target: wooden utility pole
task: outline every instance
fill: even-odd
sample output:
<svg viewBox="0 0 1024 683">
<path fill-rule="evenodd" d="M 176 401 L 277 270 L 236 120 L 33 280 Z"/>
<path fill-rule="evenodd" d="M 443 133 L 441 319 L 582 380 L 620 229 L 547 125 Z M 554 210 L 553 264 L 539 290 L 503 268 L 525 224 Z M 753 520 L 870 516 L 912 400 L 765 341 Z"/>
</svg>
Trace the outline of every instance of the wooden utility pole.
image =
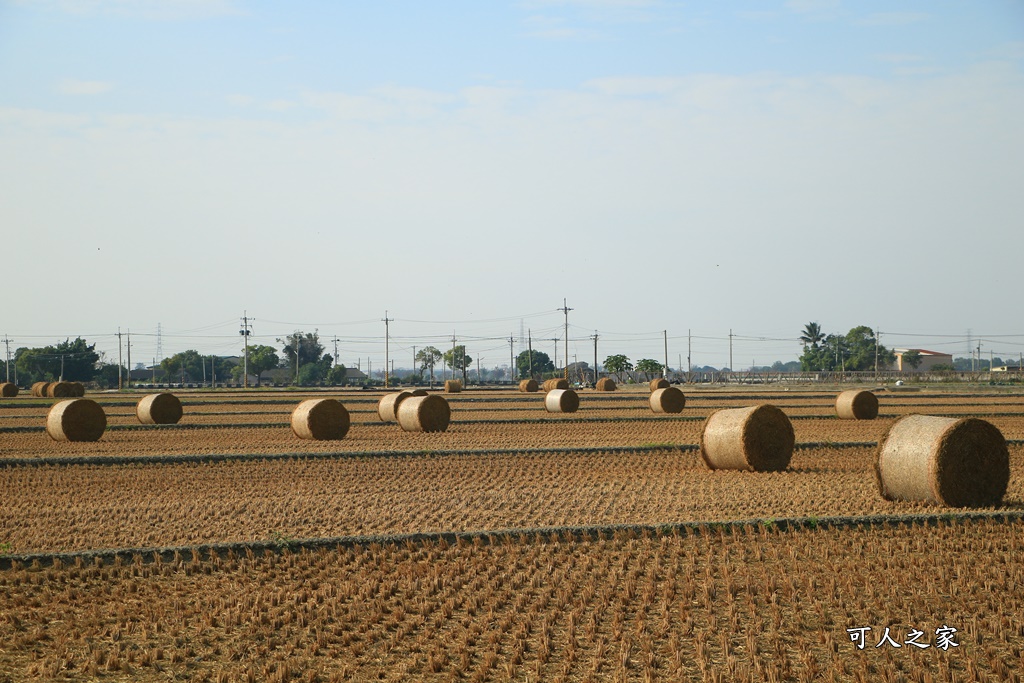
<svg viewBox="0 0 1024 683">
<path fill-rule="evenodd" d="M 515 363 L 514 346 L 514 336 L 510 333 L 509 343 L 510 341 L 510 381 L 514 383 L 517 375 Z"/>
<path fill-rule="evenodd" d="M 594 381 L 595 387 L 598 380 L 598 333 L 596 329 L 592 338 L 594 342 Z"/>
<path fill-rule="evenodd" d="M 690 383 L 692 374 L 692 330 L 688 328 L 688 341 L 687 370 L 687 383 Z"/>
<path fill-rule="evenodd" d="M 665 362 L 663 370 L 662 377 L 667 379 L 667 374 L 669 366 L 669 361 L 667 339 L 667 330 L 663 330 L 664 340 L 664 346 Z"/>
<path fill-rule="evenodd" d="M 528 330 L 528 368 L 529 376 L 532 380 L 533 377 L 532 356 L 532 330 Z"/>
<path fill-rule="evenodd" d="M 118 367 L 118 391 L 122 390 L 123 386 L 122 373 L 123 362 L 122 357 L 122 334 L 119 327 L 117 333 L 119 344 Z"/>
<path fill-rule="evenodd" d="M 128 367 L 127 388 L 130 389 L 131 385 L 131 351 L 130 332 L 130 328 L 127 332 L 127 357 Z"/>
<path fill-rule="evenodd" d="M 385 389 L 389 387 L 389 322 L 393 320 L 388 317 L 388 311 L 386 310 L 384 320 L 386 329 L 385 344 L 385 364 L 384 385 Z"/>
<path fill-rule="evenodd" d="M 243 388 L 248 388 L 248 340 L 250 333 L 249 319 L 247 316 L 247 311 L 244 311 L 242 320 L 243 322 L 243 327 L 240 333 L 244 339 L 243 373 Z"/>
<path fill-rule="evenodd" d="M 563 299 L 563 306 L 561 310 L 563 311 L 565 318 L 565 359 L 564 378 L 568 381 L 568 358 L 569 354 L 568 349 L 568 312 L 575 309 L 567 307 L 566 299 Z"/>
</svg>

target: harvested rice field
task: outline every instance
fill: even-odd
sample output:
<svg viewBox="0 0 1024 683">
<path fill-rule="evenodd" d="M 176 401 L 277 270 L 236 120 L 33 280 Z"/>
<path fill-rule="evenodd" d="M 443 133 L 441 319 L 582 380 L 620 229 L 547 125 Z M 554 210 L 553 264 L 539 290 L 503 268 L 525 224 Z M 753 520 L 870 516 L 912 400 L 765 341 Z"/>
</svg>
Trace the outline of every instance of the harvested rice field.
<svg viewBox="0 0 1024 683">
<path fill-rule="evenodd" d="M 133 395 L 89 394 L 108 414 L 107 432 L 93 443 L 55 442 L 41 429 L 52 399 L 0 399 L 0 680 L 358 681 L 381 680 L 482 681 L 1005 681 L 1024 677 L 1024 571 L 1020 555 L 1024 513 L 1024 395 L 1008 393 L 879 392 L 879 418 L 868 421 L 838 420 L 832 392 L 814 391 L 689 391 L 681 415 L 655 415 L 644 391 L 582 392 L 577 414 L 546 414 L 541 393 L 468 390 L 448 398 L 453 422 L 444 433 L 409 433 L 376 417 L 377 392 L 183 392 L 184 415 L 178 426 L 139 425 Z M 916 414 L 986 418 L 1009 439 L 1010 481 L 1001 507 L 963 509 L 882 499 L 873 474 L 876 444 L 900 415 Z M 772 402 L 791 418 L 798 445 L 784 472 L 711 471 L 697 452 L 705 420 L 713 410 Z M 338 398 L 349 410 L 353 426 L 340 441 L 299 440 L 288 427 L 291 408 L 313 396 Z"/>
</svg>

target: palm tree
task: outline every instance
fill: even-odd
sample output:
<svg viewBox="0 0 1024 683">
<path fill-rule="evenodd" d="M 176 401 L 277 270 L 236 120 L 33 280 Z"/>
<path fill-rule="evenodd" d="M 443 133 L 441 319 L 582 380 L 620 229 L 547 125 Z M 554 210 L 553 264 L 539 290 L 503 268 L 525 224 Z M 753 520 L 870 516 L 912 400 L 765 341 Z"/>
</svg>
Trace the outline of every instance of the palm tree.
<svg viewBox="0 0 1024 683">
<path fill-rule="evenodd" d="M 799 339 L 805 347 L 809 345 L 815 348 L 825 337 L 818 322 L 809 322 L 805 327 Z"/>
</svg>

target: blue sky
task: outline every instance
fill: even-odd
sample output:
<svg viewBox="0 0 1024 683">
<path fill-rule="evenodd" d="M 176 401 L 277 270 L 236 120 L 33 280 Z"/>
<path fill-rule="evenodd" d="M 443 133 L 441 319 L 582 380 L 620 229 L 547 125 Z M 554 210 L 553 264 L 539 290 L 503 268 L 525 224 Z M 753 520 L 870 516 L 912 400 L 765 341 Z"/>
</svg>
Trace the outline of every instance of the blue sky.
<svg viewBox="0 0 1024 683">
<path fill-rule="evenodd" d="M 735 366 L 796 357 L 798 330 L 815 319 L 830 333 L 862 324 L 878 326 L 889 343 L 965 353 L 967 328 L 1006 357 L 1024 351 L 1024 327 L 1008 312 L 1019 297 L 1024 139 L 1024 3 L 1013 1 L 877 2 L 818 0 L 739 2 L 631 0 L 524 0 L 520 2 L 234 2 L 223 0 L 0 0 L 0 217 L 8 275 L 0 326 L 20 347 L 88 333 L 108 347 L 118 325 L 150 335 L 162 324 L 165 354 L 191 347 L 230 354 L 242 309 L 257 316 L 256 334 L 267 342 L 299 326 L 344 339 L 342 359 L 383 357 L 380 319 L 388 309 L 401 348 L 455 332 L 490 363 L 508 362 L 496 337 L 519 333 L 519 319 L 543 336 L 559 336 L 562 297 L 569 300 L 571 352 L 589 360 L 593 330 L 607 336 L 607 353 L 661 357 L 660 332 L 670 330 L 670 360 L 682 352 L 687 329 L 698 335 L 694 363 L 725 366 L 729 329 L 741 335 Z"/>
</svg>

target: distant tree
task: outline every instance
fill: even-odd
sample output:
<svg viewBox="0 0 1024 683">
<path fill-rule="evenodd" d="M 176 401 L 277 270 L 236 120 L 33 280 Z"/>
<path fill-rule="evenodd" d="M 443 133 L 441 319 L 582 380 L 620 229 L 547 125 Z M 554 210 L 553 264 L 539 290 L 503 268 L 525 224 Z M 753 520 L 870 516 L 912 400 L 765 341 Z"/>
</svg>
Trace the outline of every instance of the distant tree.
<svg viewBox="0 0 1024 683">
<path fill-rule="evenodd" d="M 422 372 L 422 368 L 429 368 L 431 386 L 434 382 L 434 366 L 443 359 L 443 354 L 436 348 L 432 346 L 428 346 L 417 352 L 416 359 L 420 366 Z"/>
<path fill-rule="evenodd" d="M 954 366 L 949 364 L 935 364 L 931 369 L 932 371 L 939 372 L 950 372 L 954 371 Z"/>
<path fill-rule="evenodd" d="M 781 361 L 775 361 L 770 368 L 774 372 L 796 372 L 801 370 L 801 366 L 799 361 L 791 361 L 784 363 Z"/>
<path fill-rule="evenodd" d="M 296 368 L 296 352 L 298 356 L 298 367 L 311 363 L 320 363 L 325 357 L 330 359 L 329 355 L 324 354 L 324 346 L 319 342 L 318 331 L 311 333 L 304 333 L 300 331 L 296 331 L 292 334 L 276 341 L 282 345 L 282 351 L 284 358 L 281 364 L 283 367 Z"/>
<path fill-rule="evenodd" d="M 805 327 L 799 339 L 806 346 L 817 347 L 820 342 L 824 339 L 824 335 L 818 322 L 809 322 Z"/>
<path fill-rule="evenodd" d="M 256 383 L 257 387 L 261 384 L 259 378 L 262 373 L 275 368 L 279 366 L 280 360 L 275 347 L 264 345 L 250 345 L 248 352 L 248 372 L 257 378 Z M 241 376 L 241 371 L 239 371 L 239 379 Z"/>
<path fill-rule="evenodd" d="M 534 375 L 542 375 L 546 373 L 555 371 L 554 365 L 549 356 L 544 352 L 532 350 L 532 368 Z M 518 377 L 522 379 L 529 378 L 531 365 L 530 358 L 531 350 L 524 350 L 516 357 L 516 365 L 518 372 Z"/>
<path fill-rule="evenodd" d="M 466 382 L 466 378 L 467 368 L 471 366 L 473 361 L 472 357 L 466 355 L 465 345 L 457 345 L 452 349 L 444 352 L 443 357 L 445 362 L 453 371 L 453 377 L 456 371 L 461 372 L 464 385 Z"/>
<path fill-rule="evenodd" d="M 328 371 L 326 381 L 332 385 L 340 386 L 345 384 L 347 369 L 343 364 L 337 363 Z"/>
<path fill-rule="evenodd" d="M 874 369 L 876 354 L 876 339 L 873 329 L 867 326 L 858 326 L 850 330 L 845 337 L 846 346 L 849 354 L 846 361 L 846 369 L 854 371 L 865 371 Z M 884 368 L 890 366 L 895 360 L 895 354 L 883 345 L 877 343 L 878 368 Z"/>
<path fill-rule="evenodd" d="M 920 366 L 923 360 L 921 353 L 917 350 L 908 350 L 902 354 L 902 363 L 911 367 L 912 369 L 917 370 Z"/>
<path fill-rule="evenodd" d="M 36 381 L 53 381 L 62 378 L 66 381 L 88 382 L 93 380 L 96 374 L 100 356 L 95 350 L 95 344 L 90 345 L 85 339 L 78 337 L 73 341 L 67 339 L 55 345 L 32 348 L 23 347 L 16 350 L 14 357 L 14 362 L 20 383 L 28 383 Z"/>
<path fill-rule="evenodd" d="M 644 374 L 645 380 L 649 381 L 653 378 L 651 377 L 660 375 L 662 371 L 663 365 L 655 360 L 646 358 L 638 360 L 635 366 L 636 371 Z"/>
<path fill-rule="evenodd" d="M 117 388 L 118 384 L 118 365 L 115 363 L 111 364 L 101 364 L 94 375 L 94 380 L 102 389 L 110 389 Z M 122 380 L 128 376 L 127 368 L 121 365 L 121 374 Z"/>
<path fill-rule="evenodd" d="M 163 359 L 160 364 L 169 382 L 197 382 L 202 380 L 204 376 L 204 366 L 205 361 L 198 351 L 190 349 Z"/>
<path fill-rule="evenodd" d="M 631 371 L 633 366 L 628 357 L 622 354 L 607 356 L 603 364 L 606 371 L 615 374 L 621 383 L 621 377 L 622 373 Z"/>
</svg>

